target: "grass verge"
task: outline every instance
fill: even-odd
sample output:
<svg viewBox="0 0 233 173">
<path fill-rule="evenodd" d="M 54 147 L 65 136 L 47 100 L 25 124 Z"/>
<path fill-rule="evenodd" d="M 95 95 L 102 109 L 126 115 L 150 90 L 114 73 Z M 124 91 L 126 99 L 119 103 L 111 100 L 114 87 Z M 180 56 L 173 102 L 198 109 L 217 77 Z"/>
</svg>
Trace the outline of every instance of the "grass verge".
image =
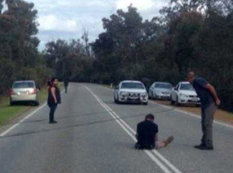
<svg viewBox="0 0 233 173">
<path fill-rule="evenodd" d="M 218 120 L 225 122 L 229 124 L 233 125 L 233 113 L 229 112 L 219 109 L 218 109 L 215 114 L 215 119 Z M 187 112 L 188 112 L 196 114 L 198 116 L 202 115 L 201 114 L 201 109 L 199 107 L 185 106 L 180 106 L 176 108 L 186 111 Z M 172 106 L 170 103 L 170 101 L 164 101 L 159 100 L 155 101 L 155 102 L 160 104 Z"/>
<path fill-rule="evenodd" d="M 34 109 L 38 107 L 27 105 L 19 105 L 9 106 L 9 97 L 5 96 L 1 96 L 0 99 L 0 126 L 1 126 L 8 123 L 9 122 L 14 119 L 26 112 L 33 109 Z M 39 92 L 38 99 L 39 97 L 40 104 L 42 104 L 46 101 L 47 97 L 47 87 L 43 87 Z M 60 82 L 59 86 L 61 89 L 62 90 L 63 90 L 63 86 Z"/>
</svg>

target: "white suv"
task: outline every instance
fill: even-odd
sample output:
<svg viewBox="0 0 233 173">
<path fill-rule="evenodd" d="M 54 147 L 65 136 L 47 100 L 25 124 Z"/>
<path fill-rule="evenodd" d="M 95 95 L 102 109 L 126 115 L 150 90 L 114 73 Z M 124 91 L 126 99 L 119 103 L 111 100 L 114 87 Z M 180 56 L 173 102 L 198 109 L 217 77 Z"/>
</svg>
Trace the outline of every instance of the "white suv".
<svg viewBox="0 0 233 173">
<path fill-rule="evenodd" d="M 186 104 L 191 104 L 200 105 L 200 99 L 197 95 L 197 94 L 192 85 L 188 82 L 179 82 L 176 86 L 176 87 L 172 89 L 171 98 L 171 104 L 177 104 L 175 105 Z"/>
<path fill-rule="evenodd" d="M 115 103 L 128 103 L 126 102 L 135 103 L 141 103 L 147 105 L 148 103 L 148 95 L 145 87 L 143 83 L 139 81 L 138 81 L 126 80 L 128 81 L 123 81 L 117 86 L 116 87 L 114 93 L 114 99 Z"/>
</svg>

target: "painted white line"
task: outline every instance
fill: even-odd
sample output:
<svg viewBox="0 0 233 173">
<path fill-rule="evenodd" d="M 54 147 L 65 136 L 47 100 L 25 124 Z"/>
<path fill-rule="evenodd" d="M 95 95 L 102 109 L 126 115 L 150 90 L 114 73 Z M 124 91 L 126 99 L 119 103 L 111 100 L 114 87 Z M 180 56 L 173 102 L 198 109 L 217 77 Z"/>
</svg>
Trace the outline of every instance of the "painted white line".
<svg viewBox="0 0 233 173">
<path fill-rule="evenodd" d="M 36 109 L 28 115 L 12 126 L 0 134 L 0 137 L 3 137 L 13 130 L 23 122 L 32 116 L 37 112 L 43 108 L 48 104 L 46 103 L 45 103 L 40 106 L 40 107 Z M 61 93 L 62 95 L 64 93 L 64 89 Z"/>
<path fill-rule="evenodd" d="M 174 111 L 177 112 L 188 115 L 197 119 L 201 119 L 201 117 L 196 114 L 184 111 L 177 108 L 175 108 Z M 233 126 L 229 124 L 224 123 L 217 120 L 214 120 L 214 123 L 225 127 L 233 129 Z M 173 108 L 171 107 L 173 106 L 168 106 L 153 102 L 150 102 L 164 108 L 169 109 Z"/>
<path fill-rule="evenodd" d="M 23 122 L 29 118 L 33 115 L 40 110 L 45 107 L 46 103 L 45 103 L 38 108 L 25 117 L 15 124 L 5 131 L 0 134 L 0 137 L 3 137 L 18 126 Z"/>
<path fill-rule="evenodd" d="M 153 153 L 164 162 L 173 170 L 174 170 L 175 173 L 181 173 L 180 170 L 179 170 L 165 158 L 156 150 L 152 150 Z M 112 112 L 121 122 L 123 124 L 132 132 L 130 133 L 136 134 L 136 132 L 124 121 L 107 105 L 106 106 L 110 112 Z"/>
<path fill-rule="evenodd" d="M 122 128 L 134 141 L 135 142 L 137 141 L 134 135 L 136 132 L 123 120 L 106 104 L 95 94 L 89 88 L 85 86 L 85 87 L 95 98 L 99 103 L 116 121 Z M 176 173 L 181 173 L 181 171 L 179 170 L 165 158 L 157 151 L 155 150 L 153 150 L 153 153 L 158 157 L 157 159 L 150 151 L 144 150 L 144 151 L 160 168 L 162 170 L 166 173 L 171 173 L 171 172 L 167 167 L 167 166 L 173 171 Z M 164 163 L 161 162 L 158 158 L 160 158 Z M 165 166 L 164 162 L 165 163 L 167 164 Z"/>
</svg>

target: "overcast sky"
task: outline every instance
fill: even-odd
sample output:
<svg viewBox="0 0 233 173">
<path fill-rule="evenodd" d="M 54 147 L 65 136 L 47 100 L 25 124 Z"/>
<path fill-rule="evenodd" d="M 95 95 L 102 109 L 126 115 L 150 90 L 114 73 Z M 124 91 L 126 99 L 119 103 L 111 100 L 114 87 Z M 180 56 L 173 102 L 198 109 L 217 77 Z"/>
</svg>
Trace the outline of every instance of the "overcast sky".
<svg viewBox="0 0 233 173">
<path fill-rule="evenodd" d="M 58 39 L 59 38 L 67 40 L 80 38 L 85 29 L 88 31 L 90 40 L 93 41 L 97 38 L 99 33 L 103 31 L 101 18 L 102 20 L 103 16 L 108 18 L 111 14 L 115 13 L 117 9 L 121 9 L 126 10 L 128 6 L 132 3 L 134 7 L 136 7 L 144 19 L 150 19 L 158 14 L 158 12 L 162 7 L 168 3 L 168 0 L 26 0 L 29 2 L 33 2 L 38 12 L 39 33 L 38 36 L 41 41 L 40 48 L 41 49 L 43 48 L 46 42 Z"/>
</svg>

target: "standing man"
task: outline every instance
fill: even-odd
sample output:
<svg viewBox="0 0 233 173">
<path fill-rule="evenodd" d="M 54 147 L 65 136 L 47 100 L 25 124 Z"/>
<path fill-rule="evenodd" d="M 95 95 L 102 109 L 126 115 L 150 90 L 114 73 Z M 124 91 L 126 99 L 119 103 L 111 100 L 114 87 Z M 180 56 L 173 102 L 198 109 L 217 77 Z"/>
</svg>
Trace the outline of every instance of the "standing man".
<svg viewBox="0 0 233 173">
<path fill-rule="evenodd" d="M 159 141 L 158 138 L 158 126 L 154 121 L 154 115 L 150 114 L 148 114 L 147 116 L 146 114 L 145 120 L 141 122 L 137 125 L 137 135 L 136 133 L 137 143 L 135 144 L 135 148 L 138 149 L 149 149 L 149 150 L 157 148 L 155 149 L 157 149 L 165 147 L 170 143 L 173 141 L 174 137 L 170 136 L 167 140 L 163 141 Z"/>
<path fill-rule="evenodd" d="M 68 89 L 69 82 L 67 81 L 69 80 L 66 80 L 64 81 L 65 93 L 67 93 Z"/>
<path fill-rule="evenodd" d="M 198 96 L 200 97 L 201 103 L 201 116 L 202 120 L 201 121 L 203 136 L 200 145 L 195 146 L 195 148 L 202 150 L 213 150 L 213 133 L 213 129 L 212 124 L 213 126 L 214 115 L 217 109 L 217 105 L 218 107 L 221 103 L 218 97 L 217 93 L 214 87 L 208 82 L 203 78 L 199 77 L 196 77 L 194 72 L 189 72 L 187 76 L 187 80 L 191 83 L 196 91 Z"/>
</svg>

